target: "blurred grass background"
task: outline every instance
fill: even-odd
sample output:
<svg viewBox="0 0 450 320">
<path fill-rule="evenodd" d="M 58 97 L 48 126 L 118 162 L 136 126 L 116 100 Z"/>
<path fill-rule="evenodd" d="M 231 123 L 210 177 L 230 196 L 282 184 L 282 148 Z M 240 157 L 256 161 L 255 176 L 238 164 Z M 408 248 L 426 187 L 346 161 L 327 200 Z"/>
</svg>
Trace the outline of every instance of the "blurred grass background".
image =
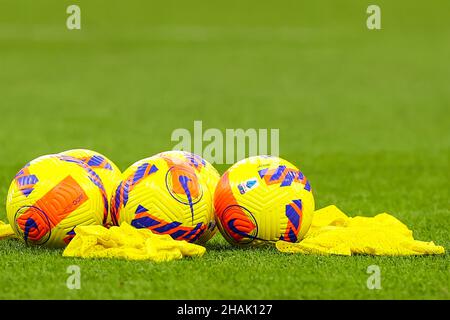
<svg viewBox="0 0 450 320">
<path fill-rule="evenodd" d="M 280 154 L 301 168 L 312 182 L 318 208 L 333 203 L 350 215 L 371 215 L 388 210 L 409 226 L 420 240 L 433 240 L 449 249 L 450 69 L 449 1 L 375 1 L 382 11 L 382 30 L 370 31 L 366 28 L 366 7 L 373 1 L 255 1 L 112 1 L 0 0 L 0 220 L 5 218 L 4 208 L 8 186 L 15 174 L 26 162 L 40 155 L 81 147 L 97 150 L 114 160 L 123 170 L 135 161 L 173 147 L 170 137 L 175 128 L 193 129 L 193 120 L 203 120 L 203 128 L 280 128 Z M 66 265 L 74 262 L 60 257 L 60 252 L 30 249 L 9 241 L 0 243 L 0 298 L 410 298 L 449 298 L 449 256 L 420 258 L 324 257 L 284 256 L 272 250 L 251 251 L 231 249 L 219 236 L 210 245 L 208 255 L 200 261 L 185 261 L 162 265 L 108 261 L 75 261 L 85 267 L 84 289 L 74 293 L 64 286 Z M 366 267 L 375 262 L 385 270 L 383 290 L 376 292 L 365 289 Z M 82 29 L 70 31 L 66 29 L 66 9 L 71 3 L 81 6 Z M 17 290 L 17 283 L 26 278 L 31 286 Z M 222 173 L 228 165 L 219 165 Z"/>
</svg>

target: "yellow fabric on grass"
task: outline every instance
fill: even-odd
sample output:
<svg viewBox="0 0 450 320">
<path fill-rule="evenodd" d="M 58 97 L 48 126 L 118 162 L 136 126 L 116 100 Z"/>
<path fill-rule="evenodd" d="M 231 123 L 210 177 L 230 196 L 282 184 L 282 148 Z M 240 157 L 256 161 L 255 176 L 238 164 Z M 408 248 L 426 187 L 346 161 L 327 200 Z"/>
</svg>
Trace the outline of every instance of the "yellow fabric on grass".
<svg viewBox="0 0 450 320">
<path fill-rule="evenodd" d="M 353 254 L 381 255 L 392 256 L 403 256 L 437 254 L 444 254 L 445 250 L 442 246 L 438 246 L 431 242 L 426 242 L 415 240 L 412 231 L 405 225 L 393 216 L 386 213 L 379 214 L 374 217 L 349 217 L 335 206 L 331 205 L 316 211 L 315 212 L 310 229 L 303 240 L 298 243 L 291 243 L 279 240 L 276 244 L 277 249 L 282 252 L 293 253 L 335 255 L 344 255 L 349 256 Z"/>
<path fill-rule="evenodd" d="M 189 256 L 198 257 L 203 255 L 206 251 L 204 247 L 184 241 L 177 241 L 172 239 L 170 235 L 159 235 L 153 234 L 149 229 L 137 229 L 125 223 L 118 227 L 112 227 L 108 229 L 102 226 L 80 226 L 75 229 L 75 236 L 63 252 L 63 256 L 68 257 L 97 258 L 120 258 L 130 260 L 149 260 L 158 262 L 174 260 Z"/>
<path fill-rule="evenodd" d="M 0 221 L 0 240 L 3 239 L 10 238 L 14 237 L 14 232 L 12 228 L 9 224 L 5 224 L 4 222 Z"/>
</svg>

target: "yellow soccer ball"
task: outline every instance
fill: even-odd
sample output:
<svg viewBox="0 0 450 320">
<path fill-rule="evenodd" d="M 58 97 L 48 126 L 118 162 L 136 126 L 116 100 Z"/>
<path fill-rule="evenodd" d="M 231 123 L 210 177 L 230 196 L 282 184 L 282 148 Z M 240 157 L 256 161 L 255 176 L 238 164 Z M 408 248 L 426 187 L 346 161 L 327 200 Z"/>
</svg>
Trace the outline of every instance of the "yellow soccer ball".
<svg viewBox="0 0 450 320">
<path fill-rule="evenodd" d="M 297 242 L 301 240 L 309 229 L 312 220 L 314 209 L 314 200 L 310 183 L 297 167 L 285 160 L 276 157 L 266 156 L 256 156 L 239 161 L 226 171 L 221 178 L 215 191 L 214 202 L 218 227 L 222 234 L 231 244 L 240 245 L 255 245 L 282 240 L 292 242 Z"/>
<path fill-rule="evenodd" d="M 206 231 L 214 227 L 212 198 L 205 180 L 194 168 L 182 159 L 161 155 L 157 155 L 137 162 L 127 169 L 123 174 L 123 179 L 118 186 L 111 201 L 111 208 L 113 223 L 118 224 L 126 222 L 137 228 L 146 228 L 157 234 L 169 234 L 175 239 L 198 243 L 205 243 L 211 235 Z"/>
<path fill-rule="evenodd" d="M 173 150 L 169 151 L 163 152 L 157 155 L 158 156 L 166 157 L 172 159 L 178 159 L 184 162 L 194 168 L 196 172 L 206 183 L 207 188 L 205 188 L 205 192 L 209 192 L 212 200 L 214 198 L 214 192 L 218 182 L 220 179 L 220 175 L 213 165 L 198 155 L 190 152 Z M 211 215 L 209 219 L 211 222 L 208 228 L 203 235 L 202 238 L 205 242 L 213 237 L 217 231 L 215 220 L 214 211 L 214 206 L 213 201 L 211 201 Z"/>
<path fill-rule="evenodd" d="M 35 159 L 23 167 L 16 175 L 9 188 L 7 199 L 7 217 L 16 235 L 27 244 L 42 245 L 50 247 L 65 247 L 75 235 L 74 228 L 80 225 L 101 225 L 108 208 L 108 204 L 105 200 L 106 196 L 103 185 L 98 175 L 83 162 L 75 158 L 59 155 L 49 155 Z"/>
<path fill-rule="evenodd" d="M 62 155 L 70 156 L 78 159 L 82 161 L 92 168 L 91 169 L 97 173 L 103 183 L 106 193 L 108 205 L 110 201 L 114 190 L 117 185 L 121 180 L 122 177 L 120 169 L 109 159 L 103 155 L 97 152 L 85 149 L 74 149 L 59 153 Z M 104 219 L 103 224 L 106 226 L 112 226 L 112 221 L 110 213 L 109 211 L 108 214 Z"/>
</svg>

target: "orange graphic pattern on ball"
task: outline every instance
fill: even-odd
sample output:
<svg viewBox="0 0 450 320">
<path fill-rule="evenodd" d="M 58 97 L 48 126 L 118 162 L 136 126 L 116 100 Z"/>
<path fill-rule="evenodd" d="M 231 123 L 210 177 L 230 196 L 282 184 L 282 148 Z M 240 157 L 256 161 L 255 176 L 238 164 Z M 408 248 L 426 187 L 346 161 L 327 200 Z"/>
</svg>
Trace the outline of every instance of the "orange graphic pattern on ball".
<svg viewBox="0 0 450 320">
<path fill-rule="evenodd" d="M 24 233 L 24 240 L 38 241 L 54 227 L 89 199 L 84 191 L 74 178 L 68 176 L 52 189 L 32 206 L 27 209 L 24 213 L 17 217 L 16 222 L 18 226 Z"/>
</svg>

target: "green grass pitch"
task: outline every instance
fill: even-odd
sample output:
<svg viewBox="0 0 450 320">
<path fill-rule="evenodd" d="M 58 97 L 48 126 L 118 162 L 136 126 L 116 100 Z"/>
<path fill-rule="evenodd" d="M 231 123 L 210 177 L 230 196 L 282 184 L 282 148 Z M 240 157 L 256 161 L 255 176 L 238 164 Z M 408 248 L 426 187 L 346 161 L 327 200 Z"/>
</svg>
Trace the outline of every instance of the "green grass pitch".
<svg viewBox="0 0 450 320">
<path fill-rule="evenodd" d="M 97 150 L 114 160 L 123 170 L 134 161 L 174 147 L 169 137 L 175 128 L 193 128 L 193 120 L 202 120 L 204 128 L 280 128 L 280 155 L 298 165 L 311 181 L 318 208 L 334 203 L 349 215 L 374 215 L 385 211 L 395 215 L 412 229 L 417 239 L 434 241 L 449 250 L 450 66 L 450 27 L 448 23 L 449 1 L 376 1 L 382 11 L 382 30 L 369 31 L 366 27 L 368 1 L 222 1 L 218 2 L 204 1 L 48 1 L 0 0 L 0 219 L 5 220 L 5 203 L 8 186 L 17 171 L 28 161 L 40 155 L 81 147 Z M 334 257 L 287 255 L 270 248 L 244 250 L 230 247 L 220 235 L 208 243 L 205 257 L 160 264 L 111 260 L 87 260 L 63 258 L 60 250 L 28 248 L 16 241 L 0 241 L 0 298 L 63 299 L 361 299 L 449 299 L 450 268 L 449 256 L 411 257 Z M 68 31 L 65 24 L 67 5 L 78 3 L 82 11 L 82 30 Z M 81 266 L 81 290 L 68 290 L 66 268 L 73 264 Z M 381 290 L 369 290 L 366 286 L 368 265 L 378 265 L 381 269 Z M 218 169 L 222 173 L 228 166 L 220 165 Z"/>
</svg>

